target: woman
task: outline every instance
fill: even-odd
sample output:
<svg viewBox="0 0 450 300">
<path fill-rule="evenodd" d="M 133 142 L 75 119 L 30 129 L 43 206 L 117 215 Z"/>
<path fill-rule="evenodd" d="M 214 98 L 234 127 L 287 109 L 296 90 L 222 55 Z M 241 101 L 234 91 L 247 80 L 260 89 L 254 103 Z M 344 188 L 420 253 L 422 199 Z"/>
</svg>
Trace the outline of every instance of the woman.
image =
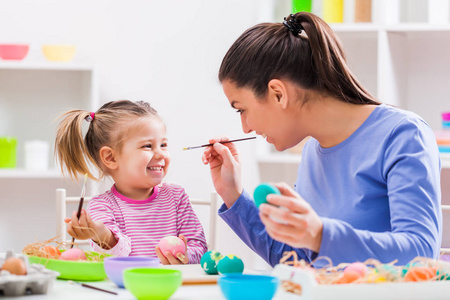
<svg viewBox="0 0 450 300">
<path fill-rule="evenodd" d="M 440 163 L 438 150 L 432 130 L 422 119 L 415 114 L 379 103 L 357 80 L 347 66 L 344 52 L 335 34 L 323 20 L 311 13 L 302 12 L 286 17 L 284 23 L 266 23 L 257 25 L 245 31 L 231 47 L 223 60 L 219 73 L 223 89 L 232 107 L 240 113 L 243 131 L 247 133 L 254 132 L 264 137 L 280 151 L 293 147 L 308 136 L 312 137 L 304 147 L 294 190 L 285 184 L 276 184 L 282 195 L 270 195 L 267 199 L 272 205 L 261 205 L 259 212 L 249 194 L 241 185 L 239 156 L 233 143 L 220 144 L 228 138 L 216 138 L 209 141 L 215 145 L 205 149 L 202 159 L 204 164 L 209 164 L 213 183 L 224 202 L 218 213 L 247 245 L 273 266 L 277 264 L 285 251 L 295 250 L 300 257 L 310 262 L 320 256 L 328 256 L 334 264 L 359 261 L 374 258 L 386 263 L 396 260 L 398 264 L 405 264 L 417 256 L 438 258 L 441 241 L 442 219 L 440 208 Z M 321 268 L 327 261 L 318 259 L 313 265 Z"/>
</svg>

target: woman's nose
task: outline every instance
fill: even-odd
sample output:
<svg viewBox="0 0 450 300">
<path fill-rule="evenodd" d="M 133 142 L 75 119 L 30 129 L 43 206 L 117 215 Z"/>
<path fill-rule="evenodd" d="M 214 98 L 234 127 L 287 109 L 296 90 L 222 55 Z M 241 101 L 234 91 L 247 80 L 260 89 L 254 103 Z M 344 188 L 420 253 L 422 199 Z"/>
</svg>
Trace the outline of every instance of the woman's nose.
<svg viewBox="0 0 450 300">
<path fill-rule="evenodd" d="M 251 133 L 253 131 L 247 124 L 244 118 L 242 116 L 241 119 L 242 129 L 244 133 Z"/>
</svg>

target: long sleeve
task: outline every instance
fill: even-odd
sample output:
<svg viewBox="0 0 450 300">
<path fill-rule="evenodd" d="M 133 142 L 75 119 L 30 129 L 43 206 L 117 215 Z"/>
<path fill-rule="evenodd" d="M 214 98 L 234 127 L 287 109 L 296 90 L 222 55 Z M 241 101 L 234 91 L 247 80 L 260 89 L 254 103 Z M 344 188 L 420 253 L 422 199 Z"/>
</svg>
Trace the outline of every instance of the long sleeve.
<svg viewBox="0 0 450 300">
<path fill-rule="evenodd" d="M 324 225 L 322 246 L 318 255 L 325 255 L 338 262 L 354 260 L 363 261 L 369 258 L 375 258 L 385 263 L 398 260 L 398 264 L 405 264 L 417 256 L 437 258 L 439 254 L 442 222 L 441 218 L 440 201 L 439 162 L 433 134 L 422 124 L 414 124 L 402 121 L 393 130 L 386 145 L 382 171 L 382 175 L 386 182 L 390 216 L 391 231 L 375 232 L 356 229 L 346 222 L 328 218 L 323 218 Z"/>
<path fill-rule="evenodd" d="M 287 245 L 274 240 L 267 233 L 263 224 L 260 219 L 258 209 L 249 194 L 244 190 L 240 197 L 236 201 L 231 208 L 228 209 L 224 203 L 219 210 L 219 215 L 247 246 L 248 246 L 268 263 L 272 266 L 278 264 L 285 251 L 290 251 L 294 250 L 301 259 L 309 260 L 304 249 L 293 248 Z"/>
<path fill-rule="evenodd" d="M 183 191 L 180 196 L 179 205 L 177 209 L 177 227 L 178 235 L 182 234 L 186 237 L 187 241 L 187 249 L 189 261 L 190 264 L 199 264 L 202 256 L 207 250 L 207 246 L 203 228 L 194 211 L 189 201 L 189 196 Z"/>
<path fill-rule="evenodd" d="M 89 202 L 87 210 L 90 214 L 93 221 L 101 221 L 113 234 L 118 241 L 118 243 L 112 248 L 108 250 L 101 247 L 96 243 L 90 240 L 90 244 L 93 250 L 97 252 L 105 253 L 110 254 L 116 256 L 128 256 L 131 251 L 131 242 L 130 238 L 125 235 L 121 230 L 119 226 L 115 216 L 110 202 L 106 200 L 100 196 L 93 199 Z"/>
</svg>

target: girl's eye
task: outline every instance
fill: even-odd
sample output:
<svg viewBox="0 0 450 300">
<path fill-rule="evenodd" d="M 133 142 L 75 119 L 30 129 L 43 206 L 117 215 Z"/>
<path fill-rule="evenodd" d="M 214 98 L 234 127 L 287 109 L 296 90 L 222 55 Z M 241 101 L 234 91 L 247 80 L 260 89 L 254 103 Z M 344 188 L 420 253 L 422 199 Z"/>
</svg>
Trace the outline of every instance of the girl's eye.
<svg viewBox="0 0 450 300">
<path fill-rule="evenodd" d="M 146 144 L 148 145 L 144 145 L 144 148 L 152 148 L 152 145 L 150 144 Z"/>
<path fill-rule="evenodd" d="M 162 143 L 161 146 L 163 148 L 167 148 L 168 146 L 168 144 L 166 143 Z"/>
</svg>

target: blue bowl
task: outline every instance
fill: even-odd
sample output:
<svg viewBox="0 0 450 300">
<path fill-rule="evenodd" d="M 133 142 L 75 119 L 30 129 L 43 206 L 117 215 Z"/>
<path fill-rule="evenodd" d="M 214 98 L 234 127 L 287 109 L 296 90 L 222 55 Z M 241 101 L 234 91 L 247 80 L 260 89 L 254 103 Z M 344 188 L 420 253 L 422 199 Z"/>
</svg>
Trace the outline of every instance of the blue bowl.
<svg viewBox="0 0 450 300">
<path fill-rule="evenodd" d="M 123 271 L 128 268 L 149 267 L 155 267 L 160 265 L 160 259 L 141 256 L 130 256 L 128 257 L 108 257 L 104 259 L 104 266 L 105 272 L 108 278 L 116 284 L 119 288 L 124 288 L 123 275 Z"/>
<path fill-rule="evenodd" d="M 276 292 L 279 284 L 279 281 L 277 277 L 265 275 L 234 274 L 231 274 L 219 277 L 218 282 L 219 285 L 223 294 L 227 300 L 268 300 L 272 299 Z"/>
</svg>

